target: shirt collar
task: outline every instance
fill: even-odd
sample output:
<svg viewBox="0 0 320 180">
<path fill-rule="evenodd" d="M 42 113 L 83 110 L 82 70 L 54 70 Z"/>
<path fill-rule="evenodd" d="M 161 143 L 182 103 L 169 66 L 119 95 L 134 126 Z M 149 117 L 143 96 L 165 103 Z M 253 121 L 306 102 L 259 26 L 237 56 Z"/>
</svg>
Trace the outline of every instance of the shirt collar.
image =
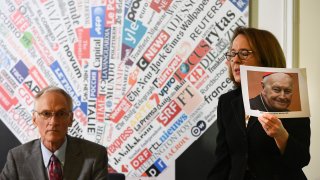
<svg viewBox="0 0 320 180">
<path fill-rule="evenodd" d="M 64 144 L 63 142 L 62 146 L 53 153 L 59 160 L 60 161 L 62 166 L 64 166 L 65 160 L 65 155 L 67 143 L 67 139 L 65 136 Z M 50 157 L 52 156 L 52 152 L 45 147 L 40 138 L 41 146 L 41 150 L 44 164 L 47 169 L 49 165 Z"/>
</svg>

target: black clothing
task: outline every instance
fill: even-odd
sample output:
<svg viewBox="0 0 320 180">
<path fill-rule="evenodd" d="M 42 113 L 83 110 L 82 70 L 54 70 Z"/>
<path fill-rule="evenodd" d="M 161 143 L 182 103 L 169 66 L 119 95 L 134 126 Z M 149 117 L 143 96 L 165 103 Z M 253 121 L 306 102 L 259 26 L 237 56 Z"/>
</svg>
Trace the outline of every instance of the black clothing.
<svg viewBox="0 0 320 180">
<path fill-rule="evenodd" d="M 245 124 L 245 114 L 241 89 L 239 88 L 222 95 L 219 99 L 217 114 L 218 135 L 216 140 L 217 144 L 213 169 L 209 172 L 208 180 L 240 180 L 245 178 L 249 179 L 266 180 L 302 180 L 306 178 L 302 170 L 304 166 L 308 165 L 310 158 L 309 146 L 310 146 L 310 118 L 291 118 L 281 119 L 283 126 L 288 131 L 289 135 L 285 151 L 282 155 L 274 139 L 268 136 L 258 121 L 257 117 L 250 117 L 247 128 Z"/>
</svg>

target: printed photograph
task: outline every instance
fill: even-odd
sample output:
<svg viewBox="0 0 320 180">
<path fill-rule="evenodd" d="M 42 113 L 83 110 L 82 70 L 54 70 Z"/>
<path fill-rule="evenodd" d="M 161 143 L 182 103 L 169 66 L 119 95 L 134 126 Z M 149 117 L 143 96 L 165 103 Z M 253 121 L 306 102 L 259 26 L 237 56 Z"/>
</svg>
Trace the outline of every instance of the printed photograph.
<svg viewBox="0 0 320 180">
<path fill-rule="evenodd" d="M 274 68 L 268 68 L 241 66 L 241 81 L 244 86 L 242 88 L 243 98 L 246 114 L 255 116 L 259 116 L 262 112 L 266 112 L 274 114 L 280 117 L 302 117 L 302 115 L 309 116 L 309 109 L 307 92 L 307 86 L 305 73 L 305 69 Z"/>
</svg>

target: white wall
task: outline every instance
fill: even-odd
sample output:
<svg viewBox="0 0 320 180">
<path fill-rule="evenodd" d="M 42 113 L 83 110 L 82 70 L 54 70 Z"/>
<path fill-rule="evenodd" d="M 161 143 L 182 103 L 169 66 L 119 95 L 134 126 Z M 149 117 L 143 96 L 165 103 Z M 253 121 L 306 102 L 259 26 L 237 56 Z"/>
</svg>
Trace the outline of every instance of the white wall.
<svg viewBox="0 0 320 180">
<path fill-rule="evenodd" d="M 258 28 L 263 29 L 265 29 L 271 31 L 277 38 L 283 49 L 285 49 L 284 44 L 284 31 L 283 22 L 284 16 L 283 11 L 284 7 L 283 2 L 285 1 L 273 0 L 260 0 L 258 3 L 258 10 L 259 8 L 257 19 L 258 17 Z M 253 1 L 255 0 L 250 0 Z"/>
<path fill-rule="evenodd" d="M 311 161 L 308 167 L 304 168 L 304 172 L 306 173 L 309 180 L 320 180 L 320 139 L 320 111 L 319 107 L 320 97 L 320 54 L 320 35 L 319 37 L 320 30 L 320 19 L 319 21 L 320 13 L 319 9 L 320 7 L 320 0 L 300 0 L 300 46 L 299 67 L 307 67 L 308 89 L 311 112 Z"/>
<path fill-rule="evenodd" d="M 261 0 L 257 1 L 251 0 L 253 4 L 255 2 L 258 9 L 257 14 L 257 23 L 256 27 L 261 29 L 265 29 L 271 31 L 275 35 L 283 49 L 285 55 L 287 60 L 287 67 L 292 67 L 292 62 L 294 59 L 292 56 L 292 52 L 293 46 L 292 42 L 293 20 L 293 0 Z"/>
</svg>

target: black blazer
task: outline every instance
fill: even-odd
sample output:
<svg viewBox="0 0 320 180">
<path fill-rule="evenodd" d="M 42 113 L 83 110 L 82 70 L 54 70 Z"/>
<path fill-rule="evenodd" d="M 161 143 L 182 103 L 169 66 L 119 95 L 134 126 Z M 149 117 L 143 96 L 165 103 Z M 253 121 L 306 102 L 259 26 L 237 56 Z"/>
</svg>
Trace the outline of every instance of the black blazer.
<svg viewBox="0 0 320 180">
<path fill-rule="evenodd" d="M 309 148 L 310 144 L 310 118 L 291 118 L 281 119 L 283 125 L 289 133 L 289 137 L 284 154 L 281 154 L 275 142 L 275 140 L 267 135 L 256 117 L 250 117 L 248 127 L 245 126 L 245 116 L 241 88 L 239 88 L 222 95 L 219 99 L 217 114 L 218 135 L 216 141 L 217 145 L 215 153 L 214 165 L 207 179 L 214 180 L 242 180 L 247 169 L 260 180 L 288 180 L 286 179 L 295 180 L 306 179 L 302 169 L 304 166 L 308 165 L 310 158 Z"/>
</svg>

